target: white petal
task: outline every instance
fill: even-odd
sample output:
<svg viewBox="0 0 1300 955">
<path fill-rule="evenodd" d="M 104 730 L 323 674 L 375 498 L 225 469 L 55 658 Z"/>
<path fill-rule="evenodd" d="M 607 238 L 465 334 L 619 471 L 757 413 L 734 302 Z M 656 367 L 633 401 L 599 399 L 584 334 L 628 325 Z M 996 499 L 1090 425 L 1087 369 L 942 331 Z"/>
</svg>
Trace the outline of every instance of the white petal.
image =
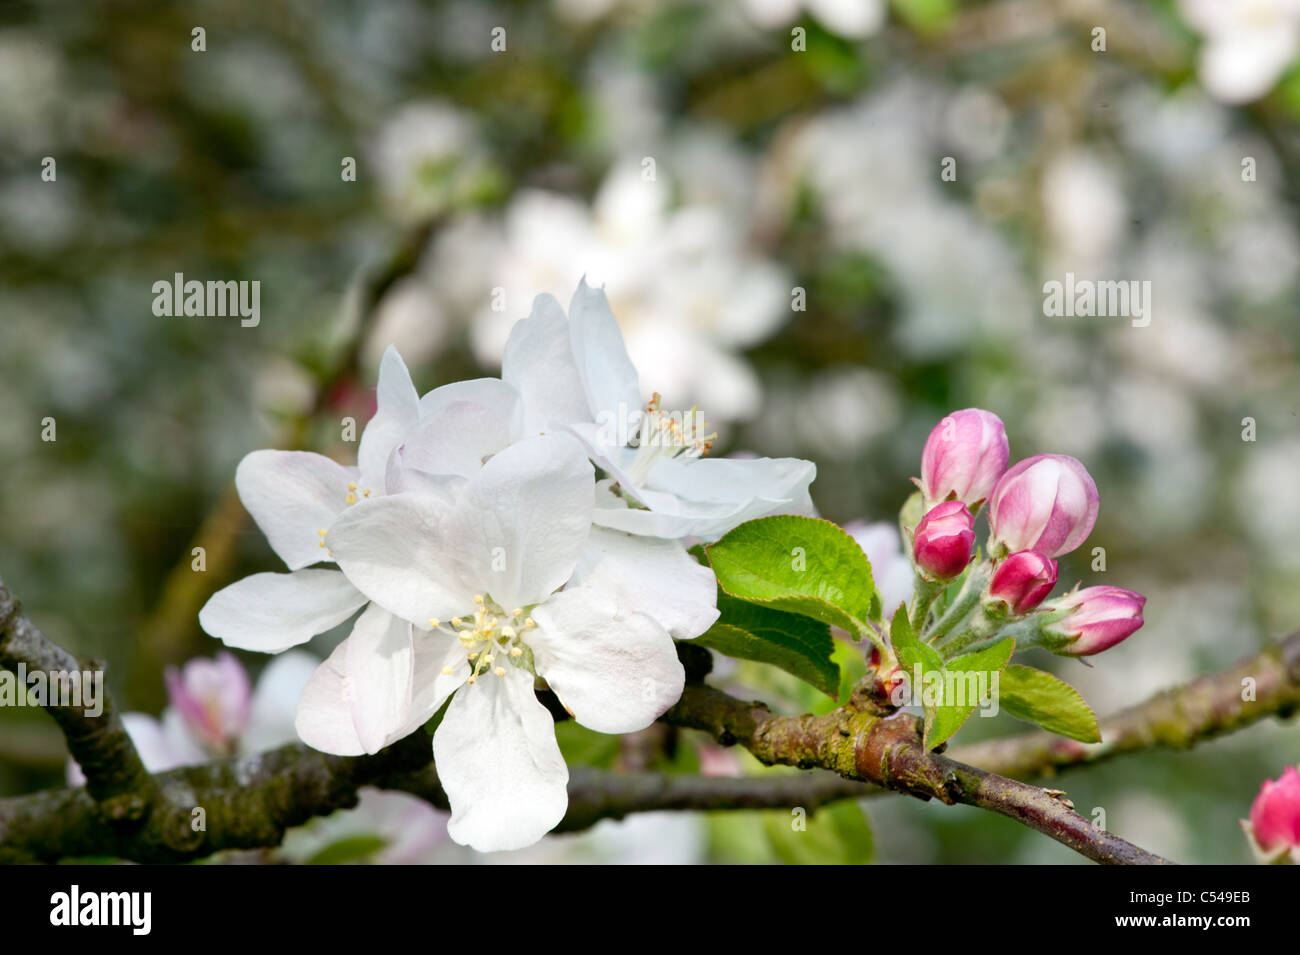
<svg viewBox="0 0 1300 955">
<path fill-rule="evenodd" d="M 593 521 L 596 525 L 637 535 L 674 540 L 690 536 L 713 540 L 712 532 L 718 528 L 728 528 L 738 506 L 732 502 L 713 503 L 684 500 L 673 494 L 640 488 L 635 493 L 645 508 L 631 508 L 624 501 L 614 502 L 605 501 L 593 514 Z"/>
<path fill-rule="evenodd" d="M 311 654 L 300 650 L 290 650 L 273 658 L 261 672 L 253 692 L 247 727 L 239 740 L 241 752 L 253 754 L 296 741 L 295 716 L 299 700 L 307 684 L 321 662 Z"/>
<path fill-rule="evenodd" d="M 230 585 L 212 596 L 199 613 L 199 623 L 206 632 L 235 648 L 271 653 L 277 653 L 303 643 L 343 622 L 366 602 L 366 598 L 339 570 L 305 569 L 288 574 L 266 573 L 254 574 Z"/>
<path fill-rule="evenodd" d="M 470 482 L 446 525 L 447 548 L 466 562 L 468 577 L 506 609 L 538 602 L 569 579 L 587 540 L 594 504 L 594 470 L 576 439 L 560 433 L 526 439 L 495 455 Z"/>
<path fill-rule="evenodd" d="M 681 542 L 627 534 L 602 528 L 592 528 L 589 550 L 596 552 L 590 568 L 580 579 L 583 584 L 614 594 L 625 611 L 643 613 L 655 620 L 675 639 L 689 639 L 700 635 L 716 621 L 719 615 L 716 605 L 716 580 L 711 569 L 692 558 Z"/>
<path fill-rule="evenodd" d="M 344 666 L 349 691 L 346 695 L 351 706 L 353 722 L 363 749 L 368 753 L 375 753 L 384 746 L 390 734 L 404 725 L 412 690 L 414 673 L 414 643 L 411 625 L 372 603 L 359 618 L 345 644 Z"/>
<path fill-rule="evenodd" d="M 303 741 L 320 750 L 341 755 L 371 754 L 417 730 L 436 713 L 470 673 L 464 647 L 446 631 L 410 632 L 410 627 L 380 610 L 377 614 L 360 620 L 352 633 L 316 671 L 299 697 L 295 722 L 296 730 Z M 403 634 L 408 634 L 414 639 L 408 647 Z"/>
<path fill-rule="evenodd" d="M 299 737 L 308 745 L 323 752 L 346 756 L 358 756 L 365 752 L 353 721 L 344 664 L 347 652 L 346 641 L 336 648 L 327 660 L 320 665 L 304 689 L 298 702 L 295 725 Z"/>
<path fill-rule="evenodd" d="M 566 589 L 531 612 L 538 626 L 528 637 L 539 675 L 543 677 L 580 724 L 603 733 L 628 733 L 649 726 L 681 697 L 685 674 L 668 633 L 650 617 L 624 609 L 614 595 L 589 586 Z"/>
<path fill-rule="evenodd" d="M 472 594 L 461 582 L 460 568 L 441 528 L 446 514 L 441 501 L 413 492 L 363 501 L 349 508 L 330 531 L 325 541 L 342 569 L 361 592 L 390 612 L 427 630 L 429 618 L 446 619 L 465 613 L 473 607 Z"/>
<path fill-rule="evenodd" d="M 805 460 L 792 458 L 724 459 L 661 459 L 652 466 L 641 496 L 652 508 L 692 519 L 686 532 L 705 540 L 715 540 L 744 521 L 779 513 L 810 513 L 812 506 L 808 488 L 817 473 L 815 465 Z M 679 504 L 675 507 L 655 503 L 651 490 L 678 497 Z"/>
<path fill-rule="evenodd" d="M 122 715 L 123 725 L 136 748 L 146 769 L 152 773 L 162 772 L 181 766 L 206 762 L 206 755 L 197 749 L 192 742 L 178 740 L 167 731 L 163 723 L 145 714 L 129 712 Z"/>
<path fill-rule="evenodd" d="M 389 345 L 381 360 L 377 388 L 377 411 L 363 431 L 358 450 L 358 464 L 361 470 L 363 486 L 381 492 L 389 455 L 419 418 L 419 397 L 405 364 L 395 347 Z"/>
<path fill-rule="evenodd" d="M 162 739 L 160 743 L 152 741 L 146 743 L 146 748 L 160 746 L 150 757 L 141 749 L 141 755 L 147 769 L 154 772 L 179 766 L 199 765 L 207 762 L 213 757 L 199 735 L 194 731 L 176 708 L 170 706 L 163 710 L 161 718 Z M 150 763 L 161 763 L 158 769 L 154 769 Z"/>
<path fill-rule="evenodd" d="M 478 379 L 445 386 L 427 394 L 421 401 L 421 421 L 407 433 L 394 458 L 400 457 L 402 466 L 435 475 L 458 475 L 468 478 L 477 473 L 486 459 L 506 447 L 520 436 L 523 425 L 523 408 L 518 394 L 512 387 L 497 379 Z"/>
<path fill-rule="evenodd" d="M 642 403 L 637 372 L 628 355 L 621 332 L 602 289 L 594 289 L 583 279 L 570 304 L 569 319 L 573 353 L 586 395 L 592 420 L 601 420 L 602 415 L 623 415 L 640 410 Z"/>
<path fill-rule="evenodd" d="M 505 677 L 485 675 L 456 693 L 434 736 L 433 751 L 440 780 L 453 809 L 448 831 L 454 841 L 484 852 L 522 848 L 536 842 L 559 822 L 567 808 L 568 772 L 555 737 L 553 718 L 535 696 L 532 676 L 526 671 L 509 665 Z"/>
<path fill-rule="evenodd" d="M 328 529 L 345 507 L 349 483 L 358 481 L 360 472 L 354 468 L 347 468 L 324 456 L 310 452 L 259 450 L 245 456 L 236 470 L 236 486 L 242 502 L 278 554 L 292 571 L 329 558 L 320 545 L 319 529 Z"/>
<path fill-rule="evenodd" d="M 505 346 L 501 376 L 517 389 L 523 400 L 526 433 L 533 434 L 577 422 L 588 421 L 592 416 L 573 355 L 569 323 L 559 303 L 551 295 L 538 295 L 534 301 L 530 316 L 516 323 Z"/>
</svg>

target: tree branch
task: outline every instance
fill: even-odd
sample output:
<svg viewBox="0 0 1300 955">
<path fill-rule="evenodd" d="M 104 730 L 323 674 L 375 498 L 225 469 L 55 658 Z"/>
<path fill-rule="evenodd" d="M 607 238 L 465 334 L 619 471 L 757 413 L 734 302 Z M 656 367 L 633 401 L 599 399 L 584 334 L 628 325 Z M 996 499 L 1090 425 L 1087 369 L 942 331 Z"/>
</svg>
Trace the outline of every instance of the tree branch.
<svg viewBox="0 0 1300 955">
<path fill-rule="evenodd" d="M 106 695 L 103 715 L 91 718 L 80 707 L 48 706 L 88 778 L 88 789 L 55 790 L 0 800 L 0 860 L 43 861 L 105 855 L 145 862 L 194 860 L 225 849 L 256 848 L 279 844 L 286 829 L 316 816 L 355 805 L 358 786 L 369 785 L 405 790 L 445 808 L 448 803 L 432 766 L 428 736 L 422 730 L 372 757 L 332 757 L 296 743 L 267 753 L 149 776 Z M 835 772 L 716 778 L 575 768 L 571 774 L 569 811 L 556 831 L 571 831 L 640 811 L 675 809 L 751 809 L 801 806 L 810 809 L 838 799 L 866 796 L 883 789 L 987 809 L 1013 818 L 1102 863 L 1156 863 L 1166 861 L 1089 825 L 1057 791 L 1030 786 L 922 748 L 917 719 L 887 714 L 865 686 L 845 706 L 822 716 L 777 717 L 761 703 L 747 703 L 693 682 L 663 721 L 707 732 L 724 745 L 742 744 L 762 762 Z M 1190 746 L 1204 738 L 1242 728 L 1269 715 L 1288 715 L 1300 708 L 1300 634 L 1228 669 L 1166 692 L 1103 723 L 1104 745 L 1087 747 L 1040 732 L 965 748 L 962 756 L 1007 773 L 1033 775 L 1157 745 Z M 81 663 L 48 640 L 20 611 L 16 600 L 0 580 L 0 665 L 59 672 L 81 671 Z M 1242 701 L 1242 680 L 1254 679 L 1255 698 Z M 704 669 L 687 654 L 688 669 L 698 677 Z"/>
<path fill-rule="evenodd" d="M 1167 861 L 1092 825 L 1075 811 L 1060 791 L 1042 789 L 977 769 L 923 749 L 919 720 L 907 715 L 888 716 L 863 694 L 856 694 L 849 704 L 824 715 L 790 717 L 774 716 L 763 703 L 744 703 L 706 686 L 688 686 L 679 702 L 664 717 L 668 722 L 707 732 L 724 745 L 741 744 L 763 763 L 832 769 L 847 779 L 864 781 L 924 799 L 936 798 L 948 805 L 960 803 L 993 811 L 1014 819 L 1102 864 L 1161 864 Z"/>
<path fill-rule="evenodd" d="M 84 663 L 46 638 L 22 612 L 18 601 L 0 578 L 0 666 L 17 673 L 21 667 L 29 673 L 44 673 L 49 691 L 43 705 L 64 733 L 70 751 L 87 777 L 87 791 L 112 821 L 139 819 L 154 795 L 153 783 L 107 693 L 99 683 L 102 709 L 97 717 L 87 715 L 87 705 L 72 705 L 61 699 L 60 684 L 76 689 L 77 700 L 85 704 L 86 678 L 103 670 L 99 663 Z M 27 685 L 17 686 L 18 693 L 27 693 Z"/>
</svg>

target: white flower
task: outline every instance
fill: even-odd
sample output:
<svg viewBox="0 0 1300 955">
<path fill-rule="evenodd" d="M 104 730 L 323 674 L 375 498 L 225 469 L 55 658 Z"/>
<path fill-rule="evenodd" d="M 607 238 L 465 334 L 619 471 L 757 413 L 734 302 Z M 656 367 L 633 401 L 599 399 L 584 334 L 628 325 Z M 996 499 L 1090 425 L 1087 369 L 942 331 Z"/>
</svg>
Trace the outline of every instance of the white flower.
<svg viewBox="0 0 1300 955">
<path fill-rule="evenodd" d="M 566 195 L 536 190 L 521 191 L 511 202 L 499 224 L 458 223 L 439 244 L 431 284 L 473 316 L 469 331 L 476 356 L 488 368 L 497 361 L 517 315 L 538 290 L 570 290 L 584 274 L 606 284 L 627 337 L 628 349 L 640 365 L 659 369 L 658 389 L 671 403 L 701 402 L 717 420 L 746 419 L 758 413 L 763 395 L 757 375 L 740 352 L 765 340 L 790 317 L 790 280 L 781 267 L 747 248 L 747 208 L 735 206 L 721 188 L 702 196 L 701 184 L 718 180 L 747 200 L 755 193 L 753 163 L 732 147 L 687 142 L 659 156 L 658 181 L 645 178 L 639 157 L 613 166 L 591 203 Z M 667 181 L 674 168 L 690 172 L 677 177 L 684 198 L 674 206 L 672 185 Z M 505 309 L 493 292 L 503 289 Z"/>
<path fill-rule="evenodd" d="M 390 117 L 378 131 L 372 153 L 377 179 L 385 205 L 395 217 L 405 221 L 415 221 L 436 214 L 454 206 L 484 172 L 486 161 L 477 142 L 477 131 L 471 117 L 440 100 L 407 104 Z"/>
<path fill-rule="evenodd" d="M 670 636 L 695 637 L 715 620 L 713 576 L 675 544 L 647 562 L 641 542 L 631 554 L 620 554 L 617 534 L 603 541 L 604 554 L 591 549 L 594 473 L 580 445 L 566 434 L 526 438 L 492 455 L 473 475 L 425 475 L 411 491 L 361 502 L 336 521 L 325 540 L 344 572 L 374 603 L 313 678 L 300 701 L 297 724 L 300 737 L 319 750 L 345 755 L 369 754 L 416 729 L 451 700 L 433 739 L 434 757 L 452 808 L 451 838 L 485 852 L 531 845 L 560 820 L 567 806 L 567 768 L 557 746 L 551 714 L 534 694 L 534 676 L 542 678 L 579 723 L 601 732 L 628 733 L 648 726 L 679 698 L 685 678 Z"/>
<path fill-rule="evenodd" d="M 357 502 L 382 495 L 387 489 L 387 470 L 393 449 L 420 419 L 420 399 L 401 356 L 392 347 L 384 354 L 379 373 L 376 412 L 361 435 L 357 467 L 342 466 L 326 456 L 310 452 L 261 450 L 245 455 L 236 472 L 236 486 L 242 502 L 292 573 L 258 573 L 242 579 L 213 595 L 198 614 L 202 629 L 234 648 L 274 653 L 299 645 L 347 620 L 368 601 L 339 570 L 309 567 L 319 562 L 332 562 L 324 537 L 335 520 Z"/>
<path fill-rule="evenodd" d="M 1212 96 L 1224 102 L 1235 104 L 1253 101 L 1268 93 L 1300 52 L 1300 0 L 1181 0 L 1181 9 L 1189 24 L 1206 37 L 1199 56 L 1198 71 L 1202 83 Z"/>
<path fill-rule="evenodd" d="M 517 323 L 506 345 L 501 376 L 521 394 L 527 431 L 567 428 L 582 438 L 595 462 L 612 477 L 601 483 L 599 503 L 593 518 L 598 525 L 630 533 L 670 539 L 692 536 L 712 541 L 743 521 L 775 513 L 811 511 L 808 487 L 817 472 L 812 462 L 792 458 L 718 459 L 703 457 L 714 436 L 703 434 L 698 412 L 669 413 L 654 399 L 644 404 L 637 374 L 603 290 L 590 288 L 583 280 L 571 302 L 568 318 L 553 296 L 537 296 L 530 317 Z"/>
<path fill-rule="evenodd" d="M 785 26 L 796 20 L 804 9 L 828 30 L 848 39 L 862 39 L 875 33 L 884 25 L 887 11 L 882 0 L 743 0 L 748 12 L 757 24 L 766 28 Z"/>
</svg>

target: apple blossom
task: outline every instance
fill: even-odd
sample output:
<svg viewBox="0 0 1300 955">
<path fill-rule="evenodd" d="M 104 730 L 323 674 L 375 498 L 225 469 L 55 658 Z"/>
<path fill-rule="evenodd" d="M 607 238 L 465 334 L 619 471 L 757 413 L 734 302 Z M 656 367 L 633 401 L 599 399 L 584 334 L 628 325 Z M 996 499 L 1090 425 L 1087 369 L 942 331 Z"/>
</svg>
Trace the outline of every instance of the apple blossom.
<svg viewBox="0 0 1300 955">
<path fill-rule="evenodd" d="M 324 540 L 329 527 L 349 506 L 385 492 L 389 458 L 396 445 L 420 418 L 419 397 L 399 353 L 390 347 L 383 356 L 379 373 L 376 412 L 361 435 L 357 467 L 346 467 L 318 453 L 259 449 L 245 456 L 236 470 L 236 486 L 240 499 L 291 573 L 257 573 L 233 583 L 212 596 L 199 613 L 200 627 L 232 647 L 274 653 L 299 645 L 345 621 L 368 601 L 339 571 L 308 566 L 332 560 Z"/>
<path fill-rule="evenodd" d="M 1265 780 L 1251 807 L 1249 821 L 1243 821 L 1243 827 L 1250 837 L 1254 849 L 1261 860 L 1269 862 L 1288 862 L 1300 865 L 1300 773 L 1295 766 L 1288 766 L 1277 780 Z"/>
<path fill-rule="evenodd" d="M 926 513 L 916 527 L 913 543 L 913 555 L 917 565 L 928 577 L 941 580 L 954 578 L 962 572 L 971 559 L 974 542 L 973 517 L 966 505 L 957 499 L 939 504 Z"/>
<path fill-rule="evenodd" d="M 1095 483 L 1082 464 L 1073 457 L 1056 454 L 1041 454 L 1021 461 L 1009 468 L 998 481 L 989 500 L 989 519 L 992 532 L 990 545 L 994 555 L 1025 550 L 1036 550 L 1048 557 L 1055 558 L 1074 550 L 1086 539 L 1096 522 L 1099 498 Z"/>
<path fill-rule="evenodd" d="M 215 752 L 224 752 L 241 734 L 247 723 L 251 702 L 251 690 L 245 670 L 229 652 L 221 651 L 214 659 L 196 658 L 189 661 L 180 669 L 169 666 L 165 671 L 164 676 L 170 702 L 193 735 Z"/>
<path fill-rule="evenodd" d="M 610 477 L 600 482 L 601 493 L 593 519 L 599 525 L 636 534 L 672 539 L 690 536 L 713 541 L 743 521 L 776 513 L 812 511 L 808 488 L 817 471 L 811 462 L 788 458 L 721 459 L 705 458 L 714 436 L 705 432 L 696 409 L 683 413 L 664 412 L 656 395 L 643 405 L 638 375 L 627 354 L 620 329 L 602 290 L 590 288 L 583 280 L 571 301 L 568 317 L 553 296 L 537 296 L 530 316 L 516 324 L 506 345 L 501 377 L 519 391 L 524 403 L 527 432 L 566 428 L 581 438 L 594 462 Z"/>
<path fill-rule="evenodd" d="M 169 702 L 160 719 L 141 713 L 130 712 L 122 714 L 125 727 L 149 772 L 162 772 L 182 766 L 202 764 L 215 757 L 251 754 L 296 740 L 293 704 L 319 663 L 304 651 L 290 651 L 275 658 L 266 666 L 253 690 L 243 666 L 230 654 L 222 651 L 216 659 L 194 658 L 178 669 L 168 669 L 166 681 Z M 68 775 L 72 785 L 82 785 L 85 779 L 76 763 L 70 761 Z"/>
<path fill-rule="evenodd" d="M 1147 598 L 1135 592 L 1112 586 L 1094 586 L 1072 592 L 1045 605 L 1045 609 L 1055 612 L 1064 611 L 1064 617 L 1048 626 L 1048 632 L 1065 638 L 1065 642 L 1056 648 L 1056 652 L 1076 656 L 1085 656 L 1099 653 L 1124 640 L 1143 625 L 1142 611 Z"/>
<path fill-rule="evenodd" d="M 542 678 L 579 723 L 600 732 L 623 733 L 647 727 L 679 698 L 685 677 L 671 638 L 697 637 L 717 618 L 713 575 L 671 541 L 647 550 L 643 542 L 592 528 L 594 472 L 581 445 L 566 433 L 526 438 L 494 454 L 473 475 L 362 502 L 333 524 L 326 542 L 349 579 L 372 601 L 350 635 L 318 670 L 300 700 L 297 725 L 301 738 L 318 749 L 343 755 L 372 753 L 423 724 L 450 700 L 433 740 L 434 756 L 452 807 L 451 838 L 483 851 L 517 848 L 533 843 L 558 822 L 567 807 L 567 769 L 556 742 L 551 715 L 534 694 L 535 678 Z"/>
<path fill-rule="evenodd" d="M 974 508 L 988 498 L 998 480 L 1006 469 L 1009 458 L 1009 447 L 1003 423 L 995 414 L 979 409 L 970 408 L 953 412 L 940 421 L 931 432 L 923 449 L 920 485 L 927 505 L 931 507 L 952 497 Z"/>
<path fill-rule="evenodd" d="M 1024 614 L 1037 607 L 1057 583 L 1058 569 L 1057 562 L 1036 551 L 1018 551 L 999 562 L 992 576 L 988 590 L 989 601 L 1000 601 L 1015 615 Z"/>
<path fill-rule="evenodd" d="M 124 725 L 148 772 L 156 773 L 191 765 L 200 765 L 218 756 L 249 755 L 294 742 L 296 702 L 320 663 L 308 653 L 295 650 L 281 654 L 267 664 L 251 693 L 247 672 L 233 655 L 222 651 L 215 659 L 195 658 L 167 671 L 166 682 L 170 704 L 159 721 L 143 713 L 128 712 L 122 715 Z M 305 862 L 333 842 L 360 835 L 375 836 L 383 844 L 368 851 L 365 860 L 376 864 L 429 862 L 431 851 L 446 840 L 445 816 L 424 800 L 404 793 L 361 787 L 355 809 L 342 810 L 287 832 L 281 852 L 286 859 Z M 69 759 L 67 774 L 70 786 L 84 785 L 86 779 L 75 762 Z"/>
</svg>

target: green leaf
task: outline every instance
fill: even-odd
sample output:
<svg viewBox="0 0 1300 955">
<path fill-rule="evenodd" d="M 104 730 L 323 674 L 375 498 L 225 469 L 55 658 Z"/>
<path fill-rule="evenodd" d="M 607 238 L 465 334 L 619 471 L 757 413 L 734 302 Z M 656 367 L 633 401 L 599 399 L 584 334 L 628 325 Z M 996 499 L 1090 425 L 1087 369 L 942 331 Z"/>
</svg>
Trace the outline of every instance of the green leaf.
<svg viewBox="0 0 1300 955">
<path fill-rule="evenodd" d="M 945 698 L 932 707 L 926 707 L 925 734 L 924 745 L 930 750 L 952 738 L 973 712 L 992 692 L 994 687 L 993 674 L 1000 673 L 1005 669 L 1014 648 L 1014 639 L 1007 638 L 987 648 L 949 660 L 943 670 L 943 691 Z"/>
<path fill-rule="evenodd" d="M 891 626 L 891 645 L 900 665 L 907 671 L 909 681 L 914 677 L 915 669 L 919 664 L 923 673 L 928 671 L 943 672 L 943 658 L 931 645 L 921 642 L 917 637 L 909 620 L 906 606 L 900 606 L 895 613 Z M 913 687 L 913 695 L 919 693 L 919 688 Z"/>
<path fill-rule="evenodd" d="M 865 622 L 870 619 L 875 592 L 870 565 L 858 544 L 845 531 L 829 521 L 805 516 L 782 515 L 745 522 L 705 549 L 722 590 L 731 596 L 779 610 L 796 613 L 845 629 L 856 639 L 873 633 Z"/>
<path fill-rule="evenodd" d="M 1018 664 L 1007 667 L 1000 677 L 999 700 L 1001 707 L 1015 717 L 1037 725 L 1052 732 L 1086 743 L 1101 742 L 1100 728 L 1094 713 L 1077 690 L 1052 674 L 1030 667 Z"/>
<path fill-rule="evenodd" d="M 620 754 L 620 737 L 591 730 L 572 720 L 563 720 L 555 723 L 555 735 L 565 762 L 569 765 L 582 765 L 604 768 L 611 768 Z"/>
<path fill-rule="evenodd" d="M 833 699 L 838 699 L 841 672 L 839 666 L 832 658 L 835 648 L 827 625 L 804 616 L 750 603 L 719 593 L 718 600 L 720 618 L 708 631 L 693 641 L 729 656 L 774 665 L 810 684 Z"/>
<path fill-rule="evenodd" d="M 309 858 L 304 864 L 309 865 L 345 865 L 361 862 L 387 846 L 388 841 L 382 837 L 369 835 L 357 835 L 344 838 L 328 844 Z"/>
</svg>

